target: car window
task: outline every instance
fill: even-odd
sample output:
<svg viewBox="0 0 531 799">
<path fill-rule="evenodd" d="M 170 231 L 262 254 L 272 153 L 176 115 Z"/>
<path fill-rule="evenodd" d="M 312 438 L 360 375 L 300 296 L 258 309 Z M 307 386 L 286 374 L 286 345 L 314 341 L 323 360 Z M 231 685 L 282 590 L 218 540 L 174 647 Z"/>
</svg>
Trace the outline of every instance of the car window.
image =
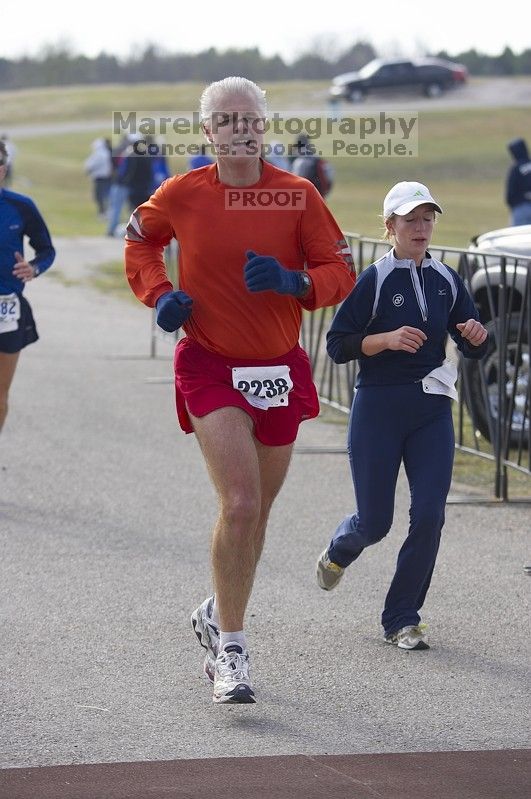
<svg viewBox="0 0 531 799">
<path fill-rule="evenodd" d="M 365 78 L 372 77 L 375 73 L 379 71 L 381 67 L 381 61 L 377 60 L 373 60 L 361 68 L 359 72 L 360 77 Z"/>
<path fill-rule="evenodd" d="M 400 77 L 409 76 L 412 72 L 412 68 L 411 64 L 396 64 L 394 68 L 393 72 L 395 76 Z"/>
</svg>

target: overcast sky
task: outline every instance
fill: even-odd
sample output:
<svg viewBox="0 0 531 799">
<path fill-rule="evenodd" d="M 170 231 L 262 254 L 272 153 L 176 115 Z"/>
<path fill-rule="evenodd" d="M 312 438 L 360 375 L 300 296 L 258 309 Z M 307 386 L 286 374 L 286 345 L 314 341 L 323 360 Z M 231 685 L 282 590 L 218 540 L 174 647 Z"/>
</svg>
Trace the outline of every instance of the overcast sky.
<svg viewBox="0 0 531 799">
<path fill-rule="evenodd" d="M 11 58 L 39 53 L 46 45 L 68 44 L 73 52 L 94 56 L 103 51 L 125 57 L 152 43 L 170 52 L 198 52 L 213 46 L 218 49 L 256 47 L 265 55 L 280 54 L 288 64 L 303 52 L 339 53 L 358 40 L 369 40 L 381 55 L 412 55 L 444 49 L 453 54 L 474 47 L 484 53 L 499 54 L 507 44 L 517 53 L 531 46 L 531 42 L 521 0 L 504 0 L 489 11 L 486 4 L 463 0 L 447 0 L 443 3 L 380 0 L 364 3 L 353 0 L 325 0 L 321 5 L 321 14 L 312 10 L 309 3 L 290 0 L 268 0 L 264 2 L 225 2 L 174 0 L 156 0 L 150 3 L 128 4 L 115 0 L 91 0 L 81 5 L 71 2 L 64 8 L 64 0 L 49 0 L 25 4 L 17 0 L 2 0 L 2 11 L 0 56 Z"/>
</svg>

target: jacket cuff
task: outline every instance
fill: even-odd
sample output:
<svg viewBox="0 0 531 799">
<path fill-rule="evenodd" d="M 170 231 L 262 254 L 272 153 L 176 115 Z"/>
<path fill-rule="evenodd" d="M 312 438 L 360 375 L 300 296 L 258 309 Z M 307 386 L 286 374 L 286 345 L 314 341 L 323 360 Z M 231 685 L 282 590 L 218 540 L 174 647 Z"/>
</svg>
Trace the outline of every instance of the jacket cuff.
<svg viewBox="0 0 531 799">
<path fill-rule="evenodd" d="M 348 335 L 343 339 L 341 348 L 344 361 L 357 360 L 363 354 L 361 349 L 362 341 L 366 337 L 366 333 L 353 333 Z"/>
</svg>

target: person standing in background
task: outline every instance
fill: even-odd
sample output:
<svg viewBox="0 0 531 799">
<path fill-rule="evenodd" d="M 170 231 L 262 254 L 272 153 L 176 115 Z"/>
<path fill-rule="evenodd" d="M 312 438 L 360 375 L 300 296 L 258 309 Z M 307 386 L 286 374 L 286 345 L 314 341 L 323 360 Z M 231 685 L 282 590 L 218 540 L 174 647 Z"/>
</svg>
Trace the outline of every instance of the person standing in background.
<svg viewBox="0 0 531 799">
<path fill-rule="evenodd" d="M 293 173 L 310 181 L 317 189 L 323 198 L 327 197 L 332 189 L 334 177 L 333 169 L 330 163 L 323 157 L 317 154 L 315 146 L 309 137 L 305 134 L 301 134 L 296 138 L 291 159 L 289 159 L 289 168 Z"/>
<path fill-rule="evenodd" d="M 163 181 L 171 176 L 167 158 L 164 152 L 164 143 L 155 140 L 149 151 L 151 156 L 152 164 L 152 193 L 161 185 Z"/>
<path fill-rule="evenodd" d="M 120 165 L 123 183 L 128 189 L 128 198 L 131 211 L 148 200 L 153 192 L 154 180 L 153 166 L 155 158 L 149 154 L 152 148 L 158 149 L 152 136 L 137 136 L 126 152 L 123 164 Z"/>
<path fill-rule="evenodd" d="M 112 169 L 112 163 L 111 146 L 109 141 L 102 138 L 96 138 L 92 144 L 92 152 L 86 160 L 84 164 L 85 172 L 91 177 L 93 184 L 94 197 L 99 215 L 104 218 L 107 210 L 109 194 L 111 185 Z"/>
<path fill-rule="evenodd" d="M 0 141 L 4 143 L 7 154 L 7 162 L 6 173 L 4 179 L 4 186 L 10 186 L 13 181 L 14 163 L 17 149 L 8 135 L 5 133 L 0 137 Z"/>
<path fill-rule="evenodd" d="M 511 225 L 520 225 L 531 224 L 531 163 L 526 142 L 523 138 L 515 138 L 507 146 L 513 158 L 514 162 L 507 172 L 505 196 L 506 202 L 511 210 Z"/>
<path fill-rule="evenodd" d="M 120 224 L 122 211 L 123 207 L 127 205 L 129 193 L 128 187 L 123 182 L 125 170 L 125 154 L 132 141 L 131 135 L 124 134 L 116 147 L 112 151 L 112 171 L 111 184 L 108 201 L 107 222 L 107 236 L 115 237 Z"/>
</svg>

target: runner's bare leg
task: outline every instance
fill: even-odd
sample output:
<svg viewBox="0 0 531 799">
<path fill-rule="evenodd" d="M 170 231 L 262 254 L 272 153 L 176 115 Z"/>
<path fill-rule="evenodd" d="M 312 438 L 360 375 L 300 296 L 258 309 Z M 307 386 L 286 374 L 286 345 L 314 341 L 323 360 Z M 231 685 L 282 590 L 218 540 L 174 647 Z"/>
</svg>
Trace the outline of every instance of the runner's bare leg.
<svg viewBox="0 0 531 799">
<path fill-rule="evenodd" d="M 227 631 L 238 631 L 243 629 L 244 615 L 252 587 L 256 568 L 262 549 L 269 511 L 286 475 L 293 446 L 267 447 L 257 442 L 253 435 L 253 423 L 250 416 L 238 407 L 225 407 L 199 418 L 190 416 L 219 500 L 219 515 L 214 529 L 212 543 L 212 559 L 213 577 L 220 619 L 220 629 Z"/>
<path fill-rule="evenodd" d="M 6 353 L 0 352 L 0 432 L 2 428 L 8 411 L 8 397 L 9 391 L 16 369 L 20 352 L 14 353 Z"/>
</svg>

